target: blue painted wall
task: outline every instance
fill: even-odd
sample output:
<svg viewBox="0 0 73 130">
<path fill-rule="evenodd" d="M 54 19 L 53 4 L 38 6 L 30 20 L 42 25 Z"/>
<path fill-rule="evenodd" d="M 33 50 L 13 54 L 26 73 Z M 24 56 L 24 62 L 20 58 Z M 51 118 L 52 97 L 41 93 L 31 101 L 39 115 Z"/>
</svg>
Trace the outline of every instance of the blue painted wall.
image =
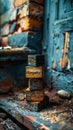
<svg viewBox="0 0 73 130">
<path fill-rule="evenodd" d="M 73 50 L 72 52 L 73 46 L 73 5 L 72 1 L 64 0 L 60 1 L 56 0 L 57 1 L 51 0 L 47 1 L 47 0 L 45 2 L 45 24 L 44 31 L 43 48 L 43 53 L 44 53 L 46 58 L 45 59 L 45 75 L 44 79 L 45 79 L 48 85 L 48 86 L 52 87 L 56 89 L 63 89 L 68 90 L 72 92 L 73 92 Z M 50 86 L 49 84 L 50 82 Z"/>
</svg>

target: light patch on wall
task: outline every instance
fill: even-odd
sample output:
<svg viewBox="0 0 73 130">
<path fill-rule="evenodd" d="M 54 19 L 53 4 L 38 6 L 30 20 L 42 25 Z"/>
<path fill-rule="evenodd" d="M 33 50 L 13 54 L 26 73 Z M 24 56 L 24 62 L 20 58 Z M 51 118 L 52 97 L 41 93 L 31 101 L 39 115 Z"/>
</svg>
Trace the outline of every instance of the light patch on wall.
<svg viewBox="0 0 73 130">
<path fill-rule="evenodd" d="M 23 4 L 29 0 L 14 0 L 14 3 L 15 7 L 21 6 Z"/>
<path fill-rule="evenodd" d="M 58 55 L 59 51 L 59 48 L 56 48 L 56 52 Z"/>
<path fill-rule="evenodd" d="M 62 51 L 63 53 L 63 55 L 61 59 L 60 58 L 60 63 L 59 64 L 61 68 L 63 68 L 67 67 L 69 70 L 70 66 L 70 61 L 67 54 L 68 53 L 69 43 L 69 33 L 67 32 L 66 31 L 65 36 L 64 47 Z"/>
<path fill-rule="evenodd" d="M 56 60 L 54 60 L 53 63 L 52 68 L 55 69 L 56 67 Z"/>
</svg>

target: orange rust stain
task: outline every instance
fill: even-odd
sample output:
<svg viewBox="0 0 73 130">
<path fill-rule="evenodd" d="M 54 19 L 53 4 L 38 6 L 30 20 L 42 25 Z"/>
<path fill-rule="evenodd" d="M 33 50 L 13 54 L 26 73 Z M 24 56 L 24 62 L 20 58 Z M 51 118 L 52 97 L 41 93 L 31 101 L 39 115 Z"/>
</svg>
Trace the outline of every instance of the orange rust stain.
<svg viewBox="0 0 73 130">
<path fill-rule="evenodd" d="M 44 22 L 40 21 L 30 18 L 26 17 L 26 18 L 21 19 L 19 22 L 21 30 L 22 31 L 24 31 L 35 28 L 36 29 L 38 29 L 43 23 Z"/>
<path fill-rule="evenodd" d="M 25 18 L 24 18 L 19 21 L 21 30 L 24 31 L 28 30 L 30 25 L 29 24 L 29 18 L 27 17 Z"/>
<path fill-rule="evenodd" d="M 36 28 L 40 27 L 43 23 L 43 21 L 39 21 L 35 19 L 30 18 L 30 29 L 32 27 L 36 27 Z"/>
<path fill-rule="evenodd" d="M 30 116 L 26 116 L 30 121 L 34 122 L 36 119 L 36 117 Z"/>
<path fill-rule="evenodd" d="M 69 33 L 67 31 L 65 34 L 65 38 L 63 51 L 63 55 L 61 59 L 60 60 L 59 64 L 61 68 L 68 67 L 69 69 L 70 65 L 70 61 L 67 54 L 68 50 L 69 40 Z"/>
</svg>

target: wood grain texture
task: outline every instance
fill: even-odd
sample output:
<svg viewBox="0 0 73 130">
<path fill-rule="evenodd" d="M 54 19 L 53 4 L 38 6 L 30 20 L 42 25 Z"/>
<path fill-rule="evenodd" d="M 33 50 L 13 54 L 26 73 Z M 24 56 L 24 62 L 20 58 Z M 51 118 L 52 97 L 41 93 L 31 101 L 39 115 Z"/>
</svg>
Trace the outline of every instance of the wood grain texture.
<svg viewBox="0 0 73 130">
<path fill-rule="evenodd" d="M 43 67 L 42 66 L 38 67 L 34 67 L 26 66 L 26 78 L 43 78 Z"/>
<path fill-rule="evenodd" d="M 37 90 L 39 91 L 35 90 L 37 91 L 31 91 L 26 94 L 26 100 L 32 102 L 36 102 L 43 101 L 44 97 L 44 90 Z"/>
</svg>

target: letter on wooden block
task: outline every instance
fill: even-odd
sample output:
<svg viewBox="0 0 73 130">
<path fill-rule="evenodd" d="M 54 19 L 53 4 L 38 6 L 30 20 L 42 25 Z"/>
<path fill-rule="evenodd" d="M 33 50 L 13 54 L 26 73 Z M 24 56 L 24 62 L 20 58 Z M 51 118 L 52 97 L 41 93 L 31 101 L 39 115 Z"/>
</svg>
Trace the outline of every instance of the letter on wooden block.
<svg viewBox="0 0 73 130">
<path fill-rule="evenodd" d="M 43 78 L 43 67 L 42 66 L 38 67 L 34 67 L 26 66 L 26 78 Z"/>
</svg>

